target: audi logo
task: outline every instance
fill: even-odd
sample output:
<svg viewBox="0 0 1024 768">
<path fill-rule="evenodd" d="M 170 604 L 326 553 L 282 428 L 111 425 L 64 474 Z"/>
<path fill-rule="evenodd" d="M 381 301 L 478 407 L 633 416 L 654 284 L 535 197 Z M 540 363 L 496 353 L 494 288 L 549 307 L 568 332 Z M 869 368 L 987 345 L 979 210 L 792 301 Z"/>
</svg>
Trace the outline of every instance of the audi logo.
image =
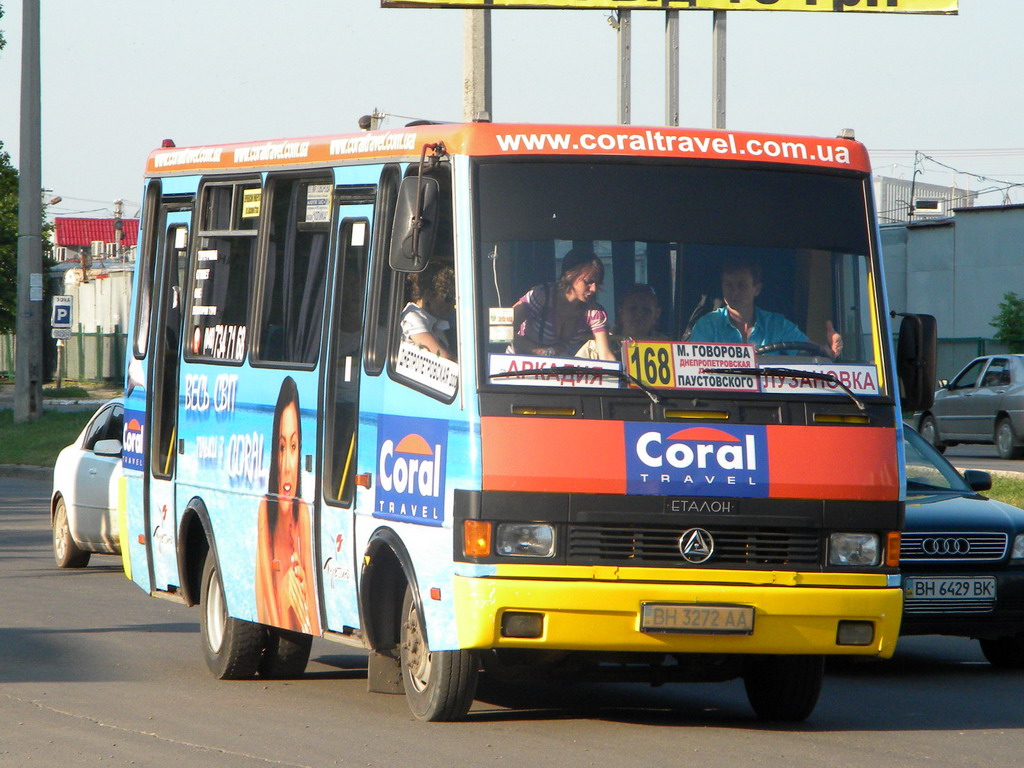
<svg viewBox="0 0 1024 768">
<path fill-rule="evenodd" d="M 930 537 L 922 540 L 921 548 L 924 553 L 931 556 L 940 555 L 965 555 L 969 553 L 972 548 L 968 539 L 960 537 Z"/>
</svg>

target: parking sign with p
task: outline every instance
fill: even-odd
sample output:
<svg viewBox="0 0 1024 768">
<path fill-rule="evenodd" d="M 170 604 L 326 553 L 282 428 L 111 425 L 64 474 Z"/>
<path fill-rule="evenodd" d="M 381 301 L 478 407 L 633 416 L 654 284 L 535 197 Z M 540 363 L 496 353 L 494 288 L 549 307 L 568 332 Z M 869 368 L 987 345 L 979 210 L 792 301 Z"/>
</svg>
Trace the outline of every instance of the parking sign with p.
<svg viewBox="0 0 1024 768">
<path fill-rule="evenodd" d="M 66 339 L 70 337 L 72 318 L 73 296 L 58 295 L 53 297 L 51 320 L 51 332 L 52 338 L 59 339 Z"/>
</svg>

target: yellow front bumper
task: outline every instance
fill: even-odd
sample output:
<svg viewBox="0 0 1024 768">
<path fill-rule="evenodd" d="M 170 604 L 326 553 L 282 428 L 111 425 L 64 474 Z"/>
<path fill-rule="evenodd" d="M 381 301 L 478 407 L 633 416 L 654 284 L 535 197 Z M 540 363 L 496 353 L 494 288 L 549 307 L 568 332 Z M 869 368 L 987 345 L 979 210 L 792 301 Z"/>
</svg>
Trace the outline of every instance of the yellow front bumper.
<svg viewBox="0 0 1024 768">
<path fill-rule="evenodd" d="M 462 648 L 536 648 L 595 651 L 683 653 L 820 654 L 891 656 L 895 649 L 902 609 L 902 594 L 900 588 L 888 585 L 884 575 L 852 575 L 714 571 L 701 573 L 702 581 L 681 582 L 679 571 L 635 569 L 541 569 L 524 578 L 533 569 L 520 567 L 494 577 L 456 577 L 454 587 L 459 643 Z M 641 632 L 639 623 L 642 603 L 753 605 L 755 613 L 753 632 L 748 635 L 712 635 Z M 542 636 L 535 639 L 501 637 L 501 616 L 508 611 L 540 612 L 544 615 Z M 874 626 L 874 640 L 867 646 L 837 645 L 837 631 L 839 620 L 870 621 Z"/>
</svg>

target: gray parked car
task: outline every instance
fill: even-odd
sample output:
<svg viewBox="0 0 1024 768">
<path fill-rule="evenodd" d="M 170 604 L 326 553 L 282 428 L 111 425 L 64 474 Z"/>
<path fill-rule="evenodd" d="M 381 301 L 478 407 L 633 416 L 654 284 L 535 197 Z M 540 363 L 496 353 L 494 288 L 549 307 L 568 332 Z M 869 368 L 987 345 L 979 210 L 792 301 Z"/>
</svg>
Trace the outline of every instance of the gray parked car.
<svg viewBox="0 0 1024 768">
<path fill-rule="evenodd" d="M 1020 458 L 1024 453 L 1024 354 L 1008 354 L 979 357 L 972 361 L 947 384 L 936 391 L 933 406 L 920 415 L 917 424 L 919 433 L 941 452 L 947 447 L 961 443 L 975 443 L 994 444 L 1000 457 L 1006 459 Z"/>
</svg>

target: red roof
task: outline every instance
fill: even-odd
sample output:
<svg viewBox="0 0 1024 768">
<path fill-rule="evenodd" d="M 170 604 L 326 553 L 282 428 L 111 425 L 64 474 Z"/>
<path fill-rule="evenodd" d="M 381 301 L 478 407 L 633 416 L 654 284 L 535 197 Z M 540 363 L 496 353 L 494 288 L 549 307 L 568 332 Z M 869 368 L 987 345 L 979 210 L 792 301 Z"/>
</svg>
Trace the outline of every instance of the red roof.
<svg viewBox="0 0 1024 768">
<path fill-rule="evenodd" d="M 94 241 L 102 241 L 106 243 L 115 243 L 115 218 L 99 218 L 55 217 L 55 244 L 59 246 L 88 246 Z M 122 246 L 133 246 L 137 244 L 139 224 L 139 219 L 122 218 Z"/>
</svg>

